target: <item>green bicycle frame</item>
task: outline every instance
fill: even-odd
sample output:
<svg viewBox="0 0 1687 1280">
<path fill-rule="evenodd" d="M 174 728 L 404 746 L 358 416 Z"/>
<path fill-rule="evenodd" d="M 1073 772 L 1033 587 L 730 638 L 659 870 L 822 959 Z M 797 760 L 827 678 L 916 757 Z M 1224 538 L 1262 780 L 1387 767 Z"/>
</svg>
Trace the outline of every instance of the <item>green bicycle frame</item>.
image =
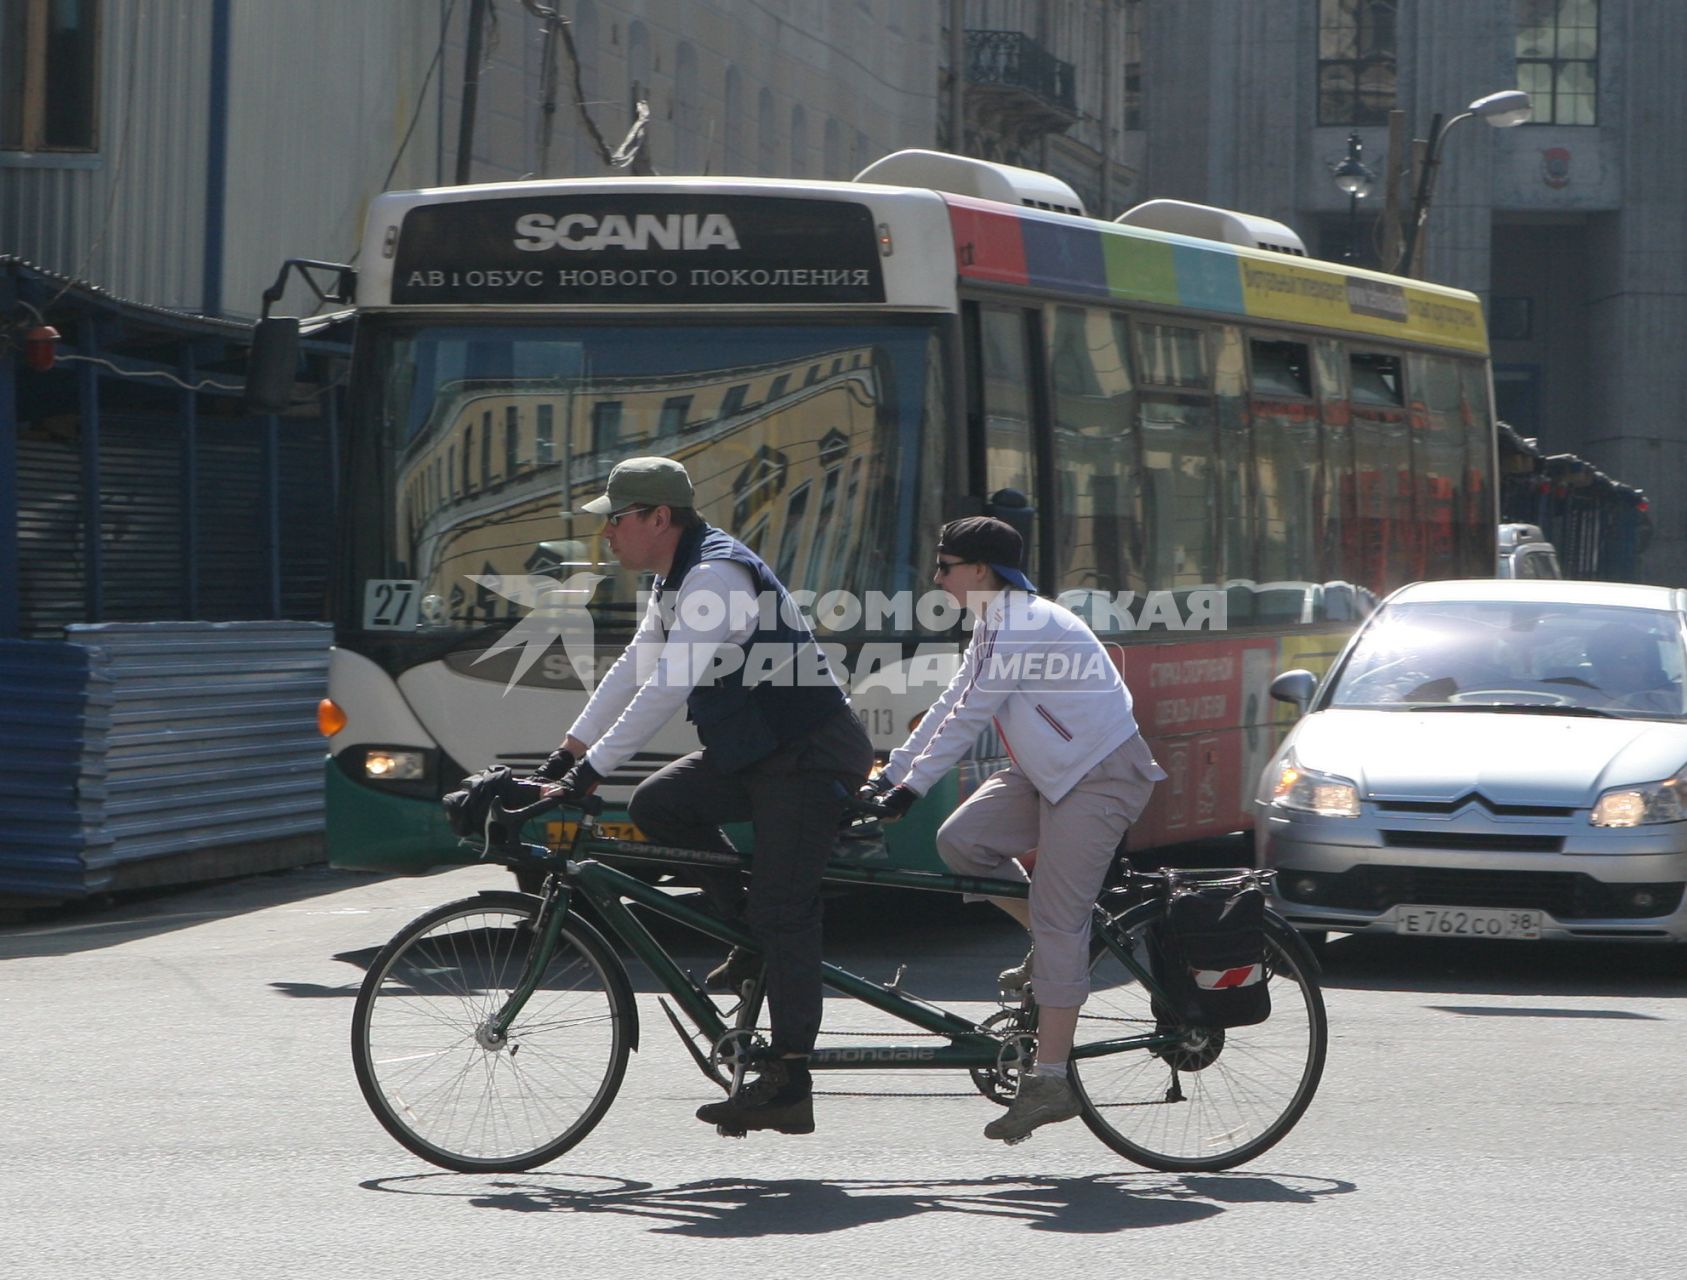
<svg viewBox="0 0 1687 1280">
<path fill-rule="evenodd" d="M 535 925 L 539 944 L 520 982 L 491 1024 L 496 1034 L 505 1034 L 529 998 L 554 953 L 573 891 L 590 902 L 607 928 L 640 959 L 703 1035 L 716 1044 L 730 1030 L 714 1002 L 679 966 L 627 904 L 634 903 L 695 932 L 729 944 L 754 949 L 757 944 L 745 929 L 676 900 L 671 894 L 593 858 L 577 859 L 580 853 L 630 860 L 750 871 L 754 862 L 741 855 L 684 849 L 599 837 L 583 822 L 565 859 L 538 845 L 525 846 L 531 861 L 551 869 L 554 877 L 545 896 L 546 912 Z M 806 1059 L 810 1069 L 975 1069 L 995 1066 L 1002 1040 L 970 1020 L 834 965 L 823 961 L 822 978 L 826 986 L 930 1033 L 950 1039 L 947 1046 L 888 1044 L 814 1049 Z M 866 867 L 835 861 L 828 864 L 824 879 L 831 883 L 890 886 L 1025 899 L 1029 886 L 1023 882 Z M 1179 1036 L 1154 1032 L 1076 1045 L 1072 1056 L 1086 1058 L 1175 1044 Z M 1098 910 L 1097 929 L 1107 947 L 1153 997 L 1164 999 L 1163 988 L 1129 948 L 1120 945 Z"/>
</svg>

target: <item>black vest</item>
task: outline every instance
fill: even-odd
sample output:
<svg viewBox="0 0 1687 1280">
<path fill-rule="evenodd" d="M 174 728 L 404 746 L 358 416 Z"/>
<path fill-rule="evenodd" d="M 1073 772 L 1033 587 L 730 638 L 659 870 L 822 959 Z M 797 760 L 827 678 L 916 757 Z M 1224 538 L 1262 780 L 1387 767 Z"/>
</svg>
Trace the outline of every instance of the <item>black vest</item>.
<svg viewBox="0 0 1687 1280">
<path fill-rule="evenodd" d="M 707 525 L 684 534 L 669 573 L 655 584 L 658 605 L 671 593 L 674 599 L 688 571 L 704 560 L 727 560 L 742 565 L 751 574 L 758 599 L 777 601 L 777 608 L 763 608 L 756 631 L 740 645 L 746 664 L 692 689 L 687 699 L 688 716 L 715 765 L 726 773 L 735 773 L 804 738 L 848 704 L 810 630 L 801 621 L 782 584 L 755 553 L 723 531 Z"/>
</svg>

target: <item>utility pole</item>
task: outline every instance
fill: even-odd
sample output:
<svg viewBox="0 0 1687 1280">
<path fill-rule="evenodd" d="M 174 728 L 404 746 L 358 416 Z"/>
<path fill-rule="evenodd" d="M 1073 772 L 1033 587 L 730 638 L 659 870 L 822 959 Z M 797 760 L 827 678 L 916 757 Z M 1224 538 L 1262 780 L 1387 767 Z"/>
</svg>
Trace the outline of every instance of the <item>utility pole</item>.
<svg viewBox="0 0 1687 1280">
<path fill-rule="evenodd" d="M 463 84 L 455 176 L 455 182 L 460 185 L 470 182 L 473 141 L 477 103 L 484 20 L 489 0 L 471 0 L 468 21 Z"/>
</svg>

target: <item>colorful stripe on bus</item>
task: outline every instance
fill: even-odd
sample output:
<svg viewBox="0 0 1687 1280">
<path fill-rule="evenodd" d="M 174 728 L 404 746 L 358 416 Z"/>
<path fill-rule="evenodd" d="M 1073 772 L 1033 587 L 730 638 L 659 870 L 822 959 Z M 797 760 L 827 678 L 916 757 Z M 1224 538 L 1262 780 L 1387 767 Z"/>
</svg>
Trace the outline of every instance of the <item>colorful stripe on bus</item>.
<svg viewBox="0 0 1687 1280">
<path fill-rule="evenodd" d="M 1401 341 L 1487 354 L 1486 331 L 1479 302 L 1473 297 L 1287 256 L 1245 252 L 1215 241 L 1198 241 L 1161 232 L 1043 216 L 981 200 L 946 194 L 961 278 L 980 282 L 1029 287 L 1103 299 L 1186 308 L 1349 332 L 1356 331 Z"/>
</svg>

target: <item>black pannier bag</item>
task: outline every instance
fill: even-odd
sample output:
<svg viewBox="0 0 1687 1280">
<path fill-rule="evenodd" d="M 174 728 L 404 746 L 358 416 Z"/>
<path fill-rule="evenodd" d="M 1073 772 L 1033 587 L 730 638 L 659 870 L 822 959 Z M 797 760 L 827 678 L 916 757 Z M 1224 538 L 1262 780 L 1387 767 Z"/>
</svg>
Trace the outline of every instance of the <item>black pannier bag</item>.
<svg viewBox="0 0 1687 1280">
<path fill-rule="evenodd" d="M 1270 1002 L 1265 963 L 1264 932 L 1265 895 L 1251 876 L 1240 875 L 1221 879 L 1190 880 L 1176 877 L 1162 919 L 1153 926 L 1152 969 L 1172 1002 L 1172 1009 L 1156 1009 L 1157 1015 L 1168 1021 L 1211 1028 L 1231 1028 L 1257 1024 L 1269 1018 Z"/>
</svg>

